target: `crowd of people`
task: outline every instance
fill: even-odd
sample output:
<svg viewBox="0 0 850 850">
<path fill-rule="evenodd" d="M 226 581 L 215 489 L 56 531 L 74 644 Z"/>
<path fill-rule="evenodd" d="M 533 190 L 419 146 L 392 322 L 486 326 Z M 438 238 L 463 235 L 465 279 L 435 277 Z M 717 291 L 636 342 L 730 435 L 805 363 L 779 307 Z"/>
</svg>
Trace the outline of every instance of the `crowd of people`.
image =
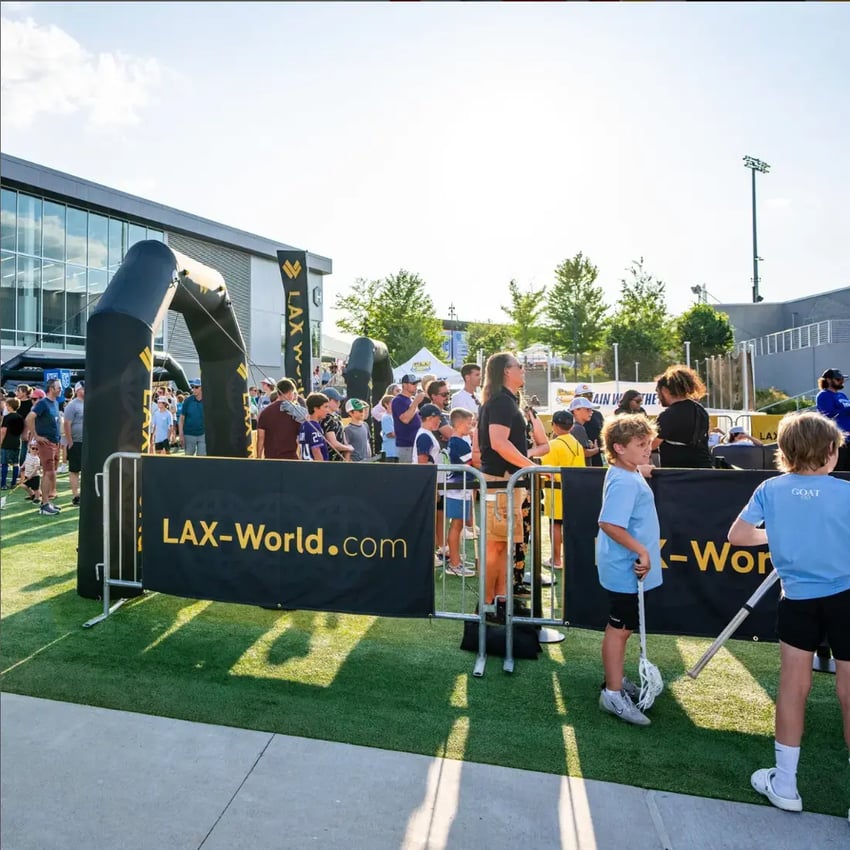
<svg viewBox="0 0 850 850">
<path fill-rule="evenodd" d="M 462 366 L 463 388 L 452 394 L 445 380 L 408 373 L 389 386 L 374 411 L 364 399 L 344 398 L 337 372 L 316 373 L 320 387 L 300 397 L 295 382 L 285 378 L 250 388 L 251 416 L 256 425 L 256 458 L 317 462 L 384 462 L 454 466 L 438 473 L 435 536 L 436 563 L 446 574 L 466 578 L 477 574 L 461 557 L 461 535 L 474 536 L 473 508 L 476 495 L 460 466 L 477 467 L 487 482 L 506 482 L 515 471 L 538 464 L 555 469 L 607 465 L 595 552 L 599 581 L 608 596 L 608 614 L 601 646 L 604 677 L 599 696 L 599 709 L 637 727 L 650 725 L 650 719 L 638 705 L 638 686 L 625 675 L 626 644 L 639 623 L 638 582 L 646 592 L 662 585 L 659 523 L 649 479 L 654 466 L 704 469 L 713 467 L 712 447 L 723 443 L 762 445 L 741 426 L 713 430 L 701 402 L 706 390 L 695 371 L 674 364 L 655 380 L 662 411 L 653 423 L 644 413 L 639 391 L 627 390 L 613 416 L 602 418 L 589 384 L 577 384 L 568 409 L 554 410 L 548 435 L 533 404 L 523 398 L 524 365 L 510 352 L 491 355 L 483 372 L 475 362 Z M 792 812 L 803 809 L 796 778 L 814 652 L 827 636 L 836 662 L 836 683 L 848 748 L 850 743 L 850 573 L 843 553 L 850 520 L 850 483 L 830 476 L 832 470 L 847 470 L 850 451 L 850 403 L 843 391 L 845 375 L 831 368 L 821 376 L 815 410 L 783 418 L 778 428 L 778 466 L 784 474 L 762 481 L 730 529 L 729 540 L 734 546 L 768 546 L 783 588 L 778 620 L 781 668 L 775 727 L 775 767 L 755 770 L 750 783 L 775 806 Z M 81 381 L 64 394 L 60 380 L 50 380 L 42 391 L 20 384 L 12 397 L 2 399 L 2 490 L 22 486 L 43 515 L 56 515 L 56 474 L 61 461 L 68 463 L 73 505 L 78 505 L 82 456 L 85 385 Z M 510 523 L 507 490 L 494 485 L 485 492 L 486 580 L 479 593 L 487 621 L 504 624 L 508 580 L 512 578 L 518 614 L 526 614 L 521 598 L 529 595 L 523 568 L 532 510 L 527 489 L 515 489 Z M 189 395 L 158 389 L 151 417 L 151 452 L 169 452 L 177 443 L 189 455 L 206 455 L 202 383 L 194 380 Z M 547 567 L 561 569 L 563 506 L 550 489 L 540 508 L 550 525 L 552 555 Z M 812 561 L 809 539 L 819 540 L 819 556 Z"/>
</svg>

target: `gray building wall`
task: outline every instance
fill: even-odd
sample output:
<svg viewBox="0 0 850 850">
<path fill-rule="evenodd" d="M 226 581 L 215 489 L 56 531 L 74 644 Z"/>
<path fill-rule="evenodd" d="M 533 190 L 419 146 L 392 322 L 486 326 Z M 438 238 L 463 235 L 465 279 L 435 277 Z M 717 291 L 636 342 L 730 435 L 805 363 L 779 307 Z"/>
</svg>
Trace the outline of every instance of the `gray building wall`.
<svg viewBox="0 0 850 850">
<path fill-rule="evenodd" d="M 740 342 L 795 327 L 831 319 L 850 319 L 850 286 L 835 290 L 780 303 L 714 304 L 714 308 L 728 315 L 735 333 L 735 342 Z"/>
<path fill-rule="evenodd" d="M 814 323 L 831 321 L 835 331 L 832 342 L 755 356 L 755 367 L 756 388 L 774 387 L 790 395 L 816 392 L 818 377 L 828 368 L 840 368 L 850 374 L 850 336 L 847 331 L 847 324 L 850 320 L 850 287 L 839 289 L 782 303 L 716 304 L 715 309 L 728 314 L 734 330 L 736 343 L 759 339 L 768 335 Z"/>
<path fill-rule="evenodd" d="M 817 389 L 817 380 L 827 368 L 839 368 L 850 374 L 850 343 L 835 343 L 830 345 L 814 346 L 754 358 L 755 382 L 758 389 L 774 387 L 792 396 L 802 393 L 815 393 Z"/>
</svg>

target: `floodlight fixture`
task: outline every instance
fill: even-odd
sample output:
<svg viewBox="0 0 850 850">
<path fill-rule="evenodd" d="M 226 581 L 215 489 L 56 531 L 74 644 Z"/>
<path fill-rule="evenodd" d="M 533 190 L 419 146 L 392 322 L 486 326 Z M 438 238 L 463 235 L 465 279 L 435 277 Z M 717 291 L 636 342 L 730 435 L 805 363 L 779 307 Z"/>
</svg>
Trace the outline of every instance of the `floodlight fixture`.
<svg viewBox="0 0 850 850">
<path fill-rule="evenodd" d="M 744 156 L 743 159 L 745 167 L 764 173 L 769 172 L 770 168 L 769 164 L 751 156 Z"/>
<path fill-rule="evenodd" d="M 753 249 L 753 275 L 752 298 L 753 303 L 763 302 L 763 298 L 759 293 L 759 285 L 758 262 L 763 259 L 758 255 L 757 238 L 756 205 L 756 172 L 766 173 L 770 170 L 770 165 L 754 157 L 748 155 L 743 157 L 744 166 L 751 170 L 752 180 L 752 227 Z"/>
</svg>

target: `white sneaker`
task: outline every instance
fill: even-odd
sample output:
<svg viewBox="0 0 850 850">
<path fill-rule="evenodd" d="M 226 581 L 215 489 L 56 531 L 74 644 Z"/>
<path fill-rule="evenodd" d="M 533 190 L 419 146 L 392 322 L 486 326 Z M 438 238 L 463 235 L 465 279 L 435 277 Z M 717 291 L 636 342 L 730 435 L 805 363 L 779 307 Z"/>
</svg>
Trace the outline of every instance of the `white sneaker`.
<svg viewBox="0 0 850 850">
<path fill-rule="evenodd" d="M 463 565 L 459 565 L 455 566 L 447 564 L 444 571 L 448 574 L 460 577 L 471 577 L 476 575 L 476 571 Z"/>
<path fill-rule="evenodd" d="M 599 708 L 609 713 L 628 723 L 641 726 L 651 725 L 651 720 L 642 713 L 634 704 L 627 694 L 622 690 L 618 693 L 611 695 L 605 690 L 600 693 Z"/>
<path fill-rule="evenodd" d="M 57 469 L 57 473 L 60 474 L 64 474 L 68 472 L 68 465 L 66 464 L 60 464 Z"/>
</svg>

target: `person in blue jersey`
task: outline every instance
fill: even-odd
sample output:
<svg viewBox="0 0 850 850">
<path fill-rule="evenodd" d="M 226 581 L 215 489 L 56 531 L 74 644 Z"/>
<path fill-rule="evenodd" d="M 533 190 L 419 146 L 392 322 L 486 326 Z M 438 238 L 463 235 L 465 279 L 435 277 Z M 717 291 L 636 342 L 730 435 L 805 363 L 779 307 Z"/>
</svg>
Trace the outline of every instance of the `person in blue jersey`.
<svg viewBox="0 0 850 850">
<path fill-rule="evenodd" d="M 813 411 L 784 417 L 779 424 L 777 465 L 786 474 L 768 479 L 759 485 L 729 531 L 728 539 L 735 546 L 769 545 L 771 558 L 782 588 L 777 618 L 777 631 L 780 643 L 780 677 L 775 716 L 775 767 L 756 770 L 751 777 L 751 786 L 778 808 L 788 811 L 802 811 L 802 802 L 796 779 L 807 699 L 811 687 L 814 652 L 826 636 L 836 661 L 836 688 L 842 712 L 845 741 L 850 748 L 850 562 L 847 545 L 850 522 L 850 483 L 832 476 L 845 435 L 834 422 Z"/>
<path fill-rule="evenodd" d="M 615 417 L 606 422 L 602 431 L 602 440 L 609 465 L 604 482 L 602 506 L 598 522 L 600 530 L 597 540 L 597 564 L 600 584 L 608 591 L 609 615 L 602 643 L 602 658 L 606 679 L 599 698 L 599 708 L 626 722 L 642 726 L 650 725 L 650 720 L 634 704 L 639 690 L 624 674 L 626 643 L 639 624 L 638 603 L 638 581 L 643 581 L 644 590 L 652 590 L 662 584 L 659 522 L 652 491 L 644 477 L 650 470 L 650 455 L 656 432 L 648 419 L 640 414 Z"/>
<path fill-rule="evenodd" d="M 309 461 L 329 461 L 328 444 L 322 428 L 321 422 L 330 412 L 329 398 L 323 393 L 310 393 L 305 400 L 308 415 L 306 420 L 301 424 L 298 436 L 298 441 L 301 459 Z"/>
<path fill-rule="evenodd" d="M 448 548 L 448 563 L 445 571 L 452 575 L 466 577 L 475 575 L 475 570 L 464 566 L 461 557 L 461 533 L 465 522 L 471 518 L 473 490 L 446 490 L 445 509 L 449 525 L 447 544 Z M 472 441 L 475 416 L 471 411 L 463 408 L 457 408 L 451 411 L 450 418 L 452 433 L 447 444 L 448 462 L 453 465 L 472 465 L 473 449 Z M 467 486 L 472 483 L 472 477 L 462 472 L 450 472 L 446 483 Z"/>
<path fill-rule="evenodd" d="M 838 426 L 844 433 L 844 442 L 840 449 L 835 471 L 850 472 L 850 401 L 844 391 L 844 383 L 846 376 L 838 369 L 832 368 L 824 371 L 818 382 L 820 390 L 816 398 L 816 406 L 820 413 L 835 421 Z"/>
</svg>

